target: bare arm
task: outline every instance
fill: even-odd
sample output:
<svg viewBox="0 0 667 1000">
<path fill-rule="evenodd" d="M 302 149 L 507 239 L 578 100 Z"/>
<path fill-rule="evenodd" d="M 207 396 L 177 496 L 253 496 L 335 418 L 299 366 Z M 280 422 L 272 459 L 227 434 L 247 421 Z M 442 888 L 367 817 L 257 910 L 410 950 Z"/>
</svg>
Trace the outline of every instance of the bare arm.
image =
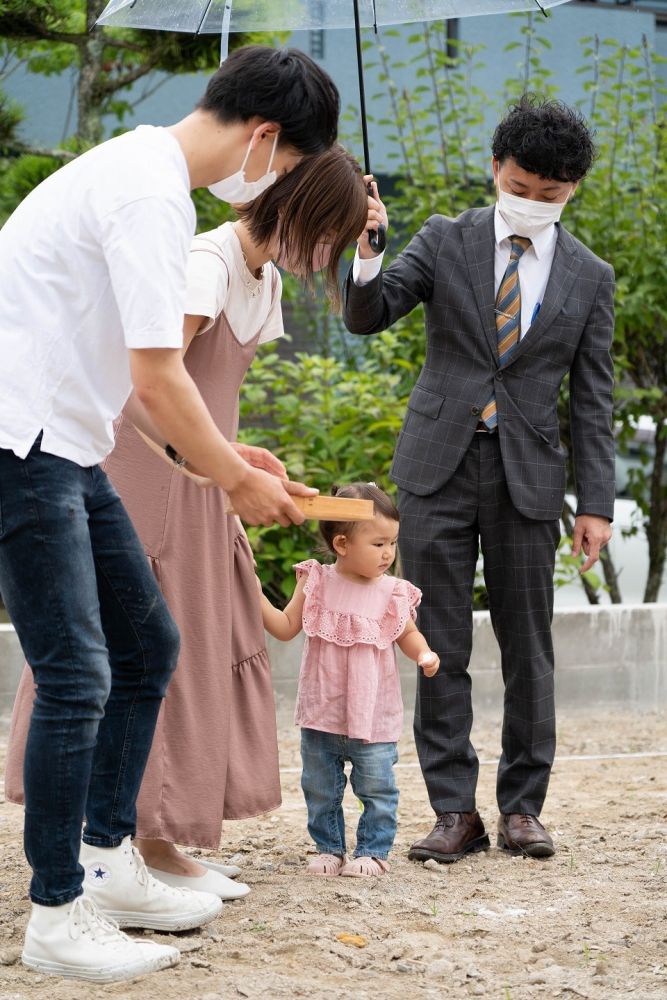
<svg viewBox="0 0 667 1000">
<path fill-rule="evenodd" d="M 439 658 L 429 647 L 424 636 L 417 628 L 413 621 L 409 621 L 404 631 L 397 641 L 398 646 L 406 656 L 416 662 L 421 667 L 426 677 L 432 677 L 438 671 L 440 662 Z"/>
<path fill-rule="evenodd" d="M 189 465 L 225 489 L 235 510 L 247 523 L 268 525 L 276 521 L 284 526 L 303 523 L 304 516 L 293 503 L 289 494 L 312 495 L 316 492 L 302 484 L 280 479 L 261 469 L 248 464 L 218 430 L 194 382 L 185 368 L 181 349 L 130 349 L 130 369 L 136 397 L 165 441 L 188 460 Z"/>
<path fill-rule="evenodd" d="M 297 583 L 293 596 L 283 611 L 275 608 L 261 590 L 261 584 L 258 578 L 258 585 L 260 592 L 263 621 L 265 629 L 274 637 L 283 641 L 287 641 L 295 637 L 302 630 L 302 618 L 305 599 L 305 578 L 301 578 Z"/>
<path fill-rule="evenodd" d="M 151 418 L 147 410 L 140 401 L 134 390 L 130 396 L 124 408 L 124 414 L 142 435 L 144 439 L 148 438 L 158 446 L 155 450 L 160 455 L 168 462 L 170 461 L 164 452 L 165 445 L 168 443 Z M 182 354 L 184 357 L 197 332 L 206 321 L 206 317 L 186 315 L 183 326 L 183 341 Z"/>
</svg>

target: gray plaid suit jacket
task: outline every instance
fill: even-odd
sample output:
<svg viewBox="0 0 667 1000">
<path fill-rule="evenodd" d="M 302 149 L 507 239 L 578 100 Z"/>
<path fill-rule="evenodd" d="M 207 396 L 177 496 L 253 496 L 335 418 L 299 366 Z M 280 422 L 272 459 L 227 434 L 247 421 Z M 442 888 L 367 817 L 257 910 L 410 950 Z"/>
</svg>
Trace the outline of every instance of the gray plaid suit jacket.
<svg viewBox="0 0 667 1000">
<path fill-rule="evenodd" d="M 427 347 L 425 362 L 411 395 L 393 460 L 391 478 L 401 488 L 422 497 L 438 491 L 453 474 L 471 442 L 483 408 L 495 387 L 501 452 L 510 496 L 516 508 L 529 519 L 548 520 L 560 517 L 566 485 L 566 454 L 560 443 L 557 403 L 560 384 L 569 372 L 572 445 L 578 502 L 577 512 L 613 518 L 615 485 L 612 416 L 613 369 L 610 352 L 613 329 L 614 270 L 559 225 L 554 258 L 540 313 L 506 363 L 499 364 L 494 309 L 494 208 L 470 209 L 455 219 L 433 215 L 391 265 L 370 283 L 358 288 L 349 273 L 344 287 L 344 317 L 347 328 L 354 334 L 369 334 L 386 329 L 421 302 L 425 304 Z"/>
</svg>

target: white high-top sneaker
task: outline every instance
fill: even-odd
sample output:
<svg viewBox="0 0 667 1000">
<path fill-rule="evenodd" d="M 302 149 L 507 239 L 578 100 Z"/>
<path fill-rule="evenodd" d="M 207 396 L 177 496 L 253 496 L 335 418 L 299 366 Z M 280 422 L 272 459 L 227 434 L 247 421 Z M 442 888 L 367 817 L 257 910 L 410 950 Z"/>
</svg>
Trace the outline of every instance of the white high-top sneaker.
<svg viewBox="0 0 667 1000">
<path fill-rule="evenodd" d="M 33 903 L 31 916 L 27 927 L 22 960 L 25 965 L 37 972 L 103 983 L 127 980 L 177 964 L 181 955 L 176 948 L 144 940 L 134 940 L 124 933 L 98 909 L 93 901 L 82 895 L 67 904 L 51 907 Z"/>
<path fill-rule="evenodd" d="M 211 921 L 221 912 L 223 904 L 219 896 L 210 893 L 170 887 L 150 875 L 138 850 L 132 847 L 131 839 L 128 835 L 117 848 L 99 848 L 82 843 L 79 860 L 85 871 L 83 883 L 84 895 L 92 899 L 106 915 L 112 918 L 121 927 L 139 927 L 167 931 L 185 930 L 201 926 Z"/>
</svg>

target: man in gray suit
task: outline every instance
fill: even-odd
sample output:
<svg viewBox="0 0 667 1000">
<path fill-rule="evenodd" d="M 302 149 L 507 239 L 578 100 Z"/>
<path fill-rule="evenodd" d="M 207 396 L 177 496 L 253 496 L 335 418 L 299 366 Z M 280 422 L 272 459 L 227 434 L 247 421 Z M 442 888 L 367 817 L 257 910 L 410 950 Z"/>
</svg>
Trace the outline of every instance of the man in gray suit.
<svg viewBox="0 0 667 1000">
<path fill-rule="evenodd" d="M 478 761 L 470 739 L 472 713 L 468 667 L 472 640 L 472 592 L 480 543 L 493 627 L 500 646 L 505 693 L 502 750 L 497 779 L 498 845 L 509 852 L 544 858 L 554 854 L 553 840 L 539 821 L 555 751 L 554 661 L 551 631 L 554 565 L 566 482 L 566 456 L 559 440 L 557 405 L 560 383 L 569 375 L 572 445 L 578 500 L 573 552 L 585 551 L 583 570 L 590 568 L 611 536 L 614 496 L 614 446 L 612 419 L 613 270 L 559 224 L 560 213 L 592 163 L 595 147 L 580 114 L 557 102 L 538 104 L 524 97 L 499 124 L 493 138 L 493 173 L 498 199 L 495 207 L 468 210 L 455 219 L 433 215 L 385 272 L 364 237 L 345 287 L 345 322 L 351 333 L 368 334 L 384 330 L 422 301 L 426 307 L 427 353 L 397 443 L 391 474 L 399 489 L 401 555 L 407 577 L 423 590 L 420 627 L 441 659 L 442 669 L 432 678 L 419 677 L 415 715 L 415 735 L 421 766 L 436 819 L 432 833 L 412 846 L 409 857 L 449 862 L 490 845 L 475 803 Z M 387 218 L 378 196 L 370 201 L 369 229 Z"/>
</svg>

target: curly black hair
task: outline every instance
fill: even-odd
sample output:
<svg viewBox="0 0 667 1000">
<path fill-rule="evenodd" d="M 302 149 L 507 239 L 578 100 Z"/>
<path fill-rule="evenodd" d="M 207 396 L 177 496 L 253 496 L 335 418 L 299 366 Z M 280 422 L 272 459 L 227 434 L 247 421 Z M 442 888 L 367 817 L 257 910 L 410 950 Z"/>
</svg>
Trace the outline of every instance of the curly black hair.
<svg viewBox="0 0 667 1000">
<path fill-rule="evenodd" d="M 493 156 L 501 163 L 510 156 L 520 167 L 545 179 L 574 183 L 584 177 L 592 165 L 596 152 L 592 134 L 583 117 L 578 111 L 558 101 L 540 101 L 532 95 L 524 94 L 497 126 L 492 141 Z"/>
</svg>

